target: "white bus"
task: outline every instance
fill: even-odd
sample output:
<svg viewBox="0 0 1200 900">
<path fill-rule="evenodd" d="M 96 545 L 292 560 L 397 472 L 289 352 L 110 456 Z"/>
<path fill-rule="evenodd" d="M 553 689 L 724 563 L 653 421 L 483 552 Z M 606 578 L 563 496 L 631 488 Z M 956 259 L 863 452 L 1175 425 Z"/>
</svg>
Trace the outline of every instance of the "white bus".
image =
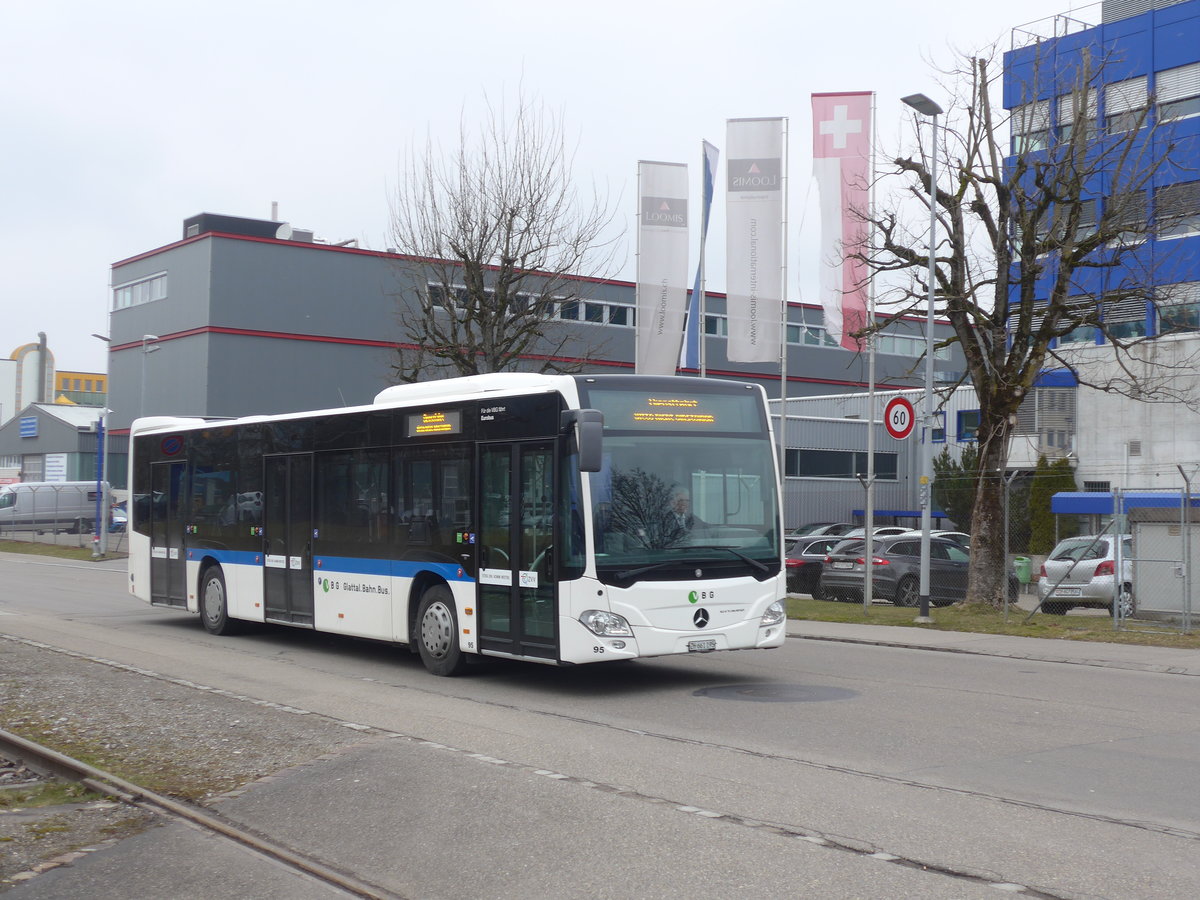
<svg viewBox="0 0 1200 900">
<path fill-rule="evenodd" d="M 759 386 L 707 379 L 500 373 L 386 388 L 370 406 L 231 420 L 153 417 L 135 420 L 130 434 L 129 589 L 145 602 L 197 612 L 209 633 L 228 634 L 242 622 L 276 623 L 407 644 L 435 675 L 455 675 L 475 656 L 494 656 L 565 665 L 718 650 L 777 647 L 786 639 L 779 481 L 764 394 Z"/>
</svg>

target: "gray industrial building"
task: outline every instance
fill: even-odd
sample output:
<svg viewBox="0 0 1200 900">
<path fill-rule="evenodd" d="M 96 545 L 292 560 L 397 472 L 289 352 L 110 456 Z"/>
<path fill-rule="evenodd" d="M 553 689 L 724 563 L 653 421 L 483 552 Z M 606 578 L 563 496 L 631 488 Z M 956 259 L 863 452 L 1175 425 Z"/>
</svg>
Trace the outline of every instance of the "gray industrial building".
<svg viewBox="0 0 1200 900">
<path fill-rule="evenodd" d="M 392 253 L 313 241 L 312 234 L 275 221 L 202 214 L 186 219 L 181 239 L 113 264 L 109 392 L 113 429 L 126 429 L 138 415 L 241 416 L 364 404 L 389 383 L 397 343 L 403 340 L 408 279 L 401 274 L 420 262 Z M 629 281 L 580 280 L 578 303 L 561 304 L 559 325 L 571 336 L 566 351 L 590 357 L 586 371 L 633 371 L 635 290 Z M 792 303 L 789 312 L 788 395 L 797 396 L 862 391 L 867 382 L 866 357 L 827 345 L 819 306 Z M 725 358 L 725 295 L 706 293 L 707 375 L 760 382 L 775 398 L 780 394 L 778 365 L 731 363 Z M 879 385 L 900 388 L 922 384 L 916 361 L 924 349 L 923 322 L 902 320 L 880 337 L 877 364 Z M 955 354 L 943 353 L 938 365 L 949 379 L 964 367 Z"/>
</svg>

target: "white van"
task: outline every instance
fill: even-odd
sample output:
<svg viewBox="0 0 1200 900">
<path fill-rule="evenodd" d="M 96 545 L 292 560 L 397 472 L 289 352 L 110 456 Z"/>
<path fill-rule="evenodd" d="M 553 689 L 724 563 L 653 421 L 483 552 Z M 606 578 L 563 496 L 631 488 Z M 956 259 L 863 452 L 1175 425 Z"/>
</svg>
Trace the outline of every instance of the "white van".
<svg viewBox="0 0 1200 900">
<path fill-rule="evenodd" d="M 98 491 L 97 481 L 85 482 L 60 482 L 22 483 L 0 486 L 0 532 L 22 530 L 84 533 L 92 531 L 96 515 Z"/>
</svg>

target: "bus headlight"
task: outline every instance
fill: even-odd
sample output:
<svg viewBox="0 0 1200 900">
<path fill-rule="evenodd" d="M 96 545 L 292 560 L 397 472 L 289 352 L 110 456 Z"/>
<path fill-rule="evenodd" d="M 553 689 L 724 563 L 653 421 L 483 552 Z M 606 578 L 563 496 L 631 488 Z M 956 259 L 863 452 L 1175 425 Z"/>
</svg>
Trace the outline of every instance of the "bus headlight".
<svg viewBox="0 0 1200 900">
<path fill-rule="evenodd" d="M 632 637 L 633 633 L 629 624 L 624 617 L 607 611 L 597 610 L 587 610 L 579 617 L 579 621 L 597 636 L 606 637 Z"/>
<path fill-rule="evenodd" d="M 760 627 L 771 627 L 783 623 L 786 618 L 786 613 L 784 605 L 782 601 L 775 601 L 767 607 L 760 621 Z"/>
</svg>

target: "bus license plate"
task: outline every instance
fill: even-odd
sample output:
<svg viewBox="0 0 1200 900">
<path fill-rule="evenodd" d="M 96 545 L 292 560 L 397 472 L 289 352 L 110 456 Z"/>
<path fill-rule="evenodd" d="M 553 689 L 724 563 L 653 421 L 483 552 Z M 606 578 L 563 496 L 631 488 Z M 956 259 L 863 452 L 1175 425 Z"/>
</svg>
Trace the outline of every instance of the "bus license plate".
<svg viewBox="0 0 1200 900">
<path fill-rule="evenodd" d="M 689 652 L 707 652 L 716 650 L 716 639 L 708 639 L 702 640 L 689 641 L 687 646 Z"/>
</svg>

